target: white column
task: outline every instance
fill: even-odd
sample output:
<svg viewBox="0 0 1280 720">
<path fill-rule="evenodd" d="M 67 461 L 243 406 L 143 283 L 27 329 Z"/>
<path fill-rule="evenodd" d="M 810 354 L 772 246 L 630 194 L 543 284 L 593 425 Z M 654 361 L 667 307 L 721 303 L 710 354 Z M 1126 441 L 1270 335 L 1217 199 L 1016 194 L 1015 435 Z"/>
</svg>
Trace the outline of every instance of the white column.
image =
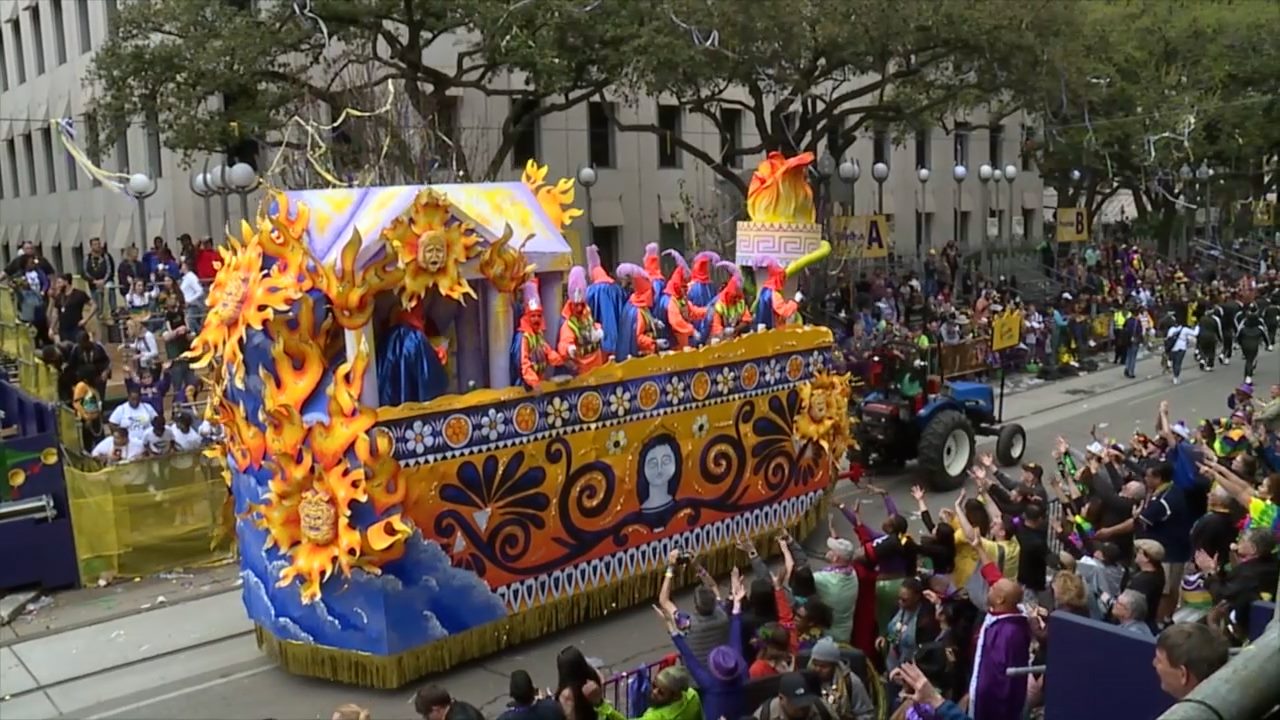
<svg viewBox="0 0 1280 720">
<path fill-rule="evenodd" d="M 494 389 L 510 387 L 509 351 L 514 331 L 514 320 L 510 297 L 500 292 L 489 283 L 484 282 L 484 297 L 487 319 L 487 351 L 489 359 L 489 386 Z"/>
</svg>

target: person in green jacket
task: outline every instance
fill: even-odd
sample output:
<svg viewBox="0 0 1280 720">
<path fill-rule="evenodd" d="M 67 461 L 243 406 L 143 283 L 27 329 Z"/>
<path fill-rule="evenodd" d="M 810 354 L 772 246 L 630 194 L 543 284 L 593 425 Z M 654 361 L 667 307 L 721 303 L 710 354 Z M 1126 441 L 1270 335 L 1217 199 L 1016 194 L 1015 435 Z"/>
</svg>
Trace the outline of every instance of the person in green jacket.
<svg viewBox="0 0 1280 720">
<path fill-rule="evenodd" d="M 669 667 L 660 671 L 654 680 L 649 696 L 649 706 L 637 720 L 702 720 L 703 715 L 702 706 L 698 692 L 691 687 L 691 679 L 689 673 L 683 667 Z M 584 686 L 584 693 L 596 706 L 598 720 L 625 720 L 625 716 L 603 699 L 603 693 L 589 692 Z M 597 685 L 592 691 L 600 691 Z"/>
<path fill-rule="evenodd" d="M 830 536 L 827 541 L 826 558 L 829 564 L 825 569 L 813 573 L 818 596 L 832 611 L 832 625 L 829 633 L 831 637 L 846 639 L 852 637 L 853 625 L 853 616 L 859 581 L 854 568 L 854 562 L 858 550 L 851 541 L 839 537 L 834 527 L 830 528 Z"/>
</svg>

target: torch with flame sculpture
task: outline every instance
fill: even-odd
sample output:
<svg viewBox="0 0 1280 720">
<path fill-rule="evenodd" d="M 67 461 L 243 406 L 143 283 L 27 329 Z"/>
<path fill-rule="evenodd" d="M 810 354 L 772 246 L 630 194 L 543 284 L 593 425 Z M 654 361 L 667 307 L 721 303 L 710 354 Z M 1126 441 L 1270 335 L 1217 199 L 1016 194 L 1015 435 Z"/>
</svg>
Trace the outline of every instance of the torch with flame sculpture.
<svg viewBox="0 0 1280 720">
<path fill-rule="evenodd" d="M 756 248 L 771 247 L 768 254 L 785 264 L 787 277 L 791 277 L 807 267 L 827 257 L 831 251 L 830 243 L 822 238 L 822 226 L 816 223 L 816 210 L 812 188 L 807 179 L 807 170 L 814 160 L 813 154 L 808 152 L 789 158 L 776 151 L 768 154 L 755 170 L 748 188 L 747 207 L 750 222 L 738 222 L 737 261 L 739 265 L 755 265 L 764 258 Z M 812 249 L 806 254 L 789 257 L 780 257 L 773 249 L 779 246 L 778 237 L 780 232 L 799 238 L 804 246 Z"/>
</svg>

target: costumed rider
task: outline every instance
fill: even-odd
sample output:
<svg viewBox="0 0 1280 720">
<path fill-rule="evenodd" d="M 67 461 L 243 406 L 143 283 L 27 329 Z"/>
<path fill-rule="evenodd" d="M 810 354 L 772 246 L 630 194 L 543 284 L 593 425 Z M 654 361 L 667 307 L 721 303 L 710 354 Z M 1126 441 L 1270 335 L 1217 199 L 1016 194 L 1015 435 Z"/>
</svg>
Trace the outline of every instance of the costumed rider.
<svg viewBox="0 0 1280 720">
<path fill-rule="evenodd" d="M 710 335 L 711 316 L 710 307 L 716 300 L 717 290 L 712 278 L 712 268 L 721 262 L 721 256 L 712 251 L 701 251 L 694 256 L 687 292 L 687 300 L 697 307 L 704 308 L 708 310 L 701 322 L 697 324 L 698 329 L 705 339 Z"/>
<path fill-rule="evenodd" d="M 383 335 L 377 347 L 377 379 L 380 405 L 393 406 L 414 402 L 426 402 L 441 396 L 447 391 L 448 379 L 445 364 L 447 360 L 447 346 L 436 347 L 430 339 L 433 332 L 426 317 L 424 300 L 420 299 L 408 308 L 400 310 L 392 316 L 390 330 Z"/>
<path fill-rule="evenodd" d="M 1236 330 L 1235 337 L 1245 361 L 1244 376 L 1244 382 L 1248 384 L 1252 383 L 1252 376 L 1257 364 L 1257 357 L 1261 346 L 1265 344 L 1267 338 L 1265 326 L 1256 304 L 1250 302 L 1246 308 L 1239 321 L 1238 329 Z"/>
<path fill-rule="evenodd" d="M 652 314 L 654 299 L 652 284 L 645 269 L 632 263 L 625 263 L 617 267 L 616 276 L 630 280 L 632 292 L 622 311 L 616 341 L 615 359 L 622 361 L 634 356 L 647 356 L 668 348 L 668 342 L 662 338 L 663 325 Z"/>
<path fill-rule="evenodd" d="M 666 318 L 672 349 L 681 350 L 688 347 L 701 345 L 704 335 L 698 328 L 708 313 L 707 308 L 694 305 L 686 297 L 685 281 L 689 269 L 682 256 L 676 250 L 668 250 L 664 252 L 675 259 L 676 265 L 666 286 L 665 293 Z"/>
<path fill-rule="evenodd" d="M 600 324 L 595 321 L 586 299 L 587 290 L 586 271 L 580 266 L 574 266 L 568 274 L 568 300 L 562 311 L 563 320 L 558 335 L 557 351 L 573 369 L 575 375 L 581 375 L 603 365 L 607 360 L 601 344 L 604 334 Z"/>
<path fill-rule="evenodd" d="M 517 329 L 515 346 L 511 365 L 513 372 L 512 384 L 520 383 L 530 390 L 537 390 L 543 381 L 550 377 L 553 368 L 564 364 L 564 358 L 544 339 L 545 322 L 537 282 L 532 280 L 524 285 L 520 307 L 521 313 Z"/>
<path fill-rule="evenodd" d="M 732 262 L 723 261 L 716 264 L 729 272 L 730 276 L 711 308 L 711 338 L 724 340 L 749 331 L 753 320 L 742 291 L 742 277 L 740 268 Z"/>
<path fill-rule="evenodd" d="M 643 267 L 652 287 L 655 300 L 654 310 L 659 313 L 659 317 L 663 317 L 665 313 L 665 304 L 663 300 L 666 283 L 661 267 L 661 261 L 659 253 L 659 245 L 655 243 L 647 243 L 643 260 Z"/>
<path fill-rule="evenodd" d="M 767 271 L 767 277 L 761 286 L 753 312 L 756 323 L 770 329 L 781 326 L 800 322 L 799 305 L 804 299 L 803 293 L 797 291 L 791 300 L 784 299 L 783 294 L 787 277 L 785 270 L 775 258 L 767 256 L 762 259 L 762 265 Z"/>
<path fill-rule="evenodd" d="M 587 266 L 589 284 L 586 291 L 586 302 L 595 321 L 599 324 L 603 331 L 602 349 L 607 357 L 617 356 L 616 347 L 622 313 L 628 297 L 625 292 L 601 265 L 598 248 L 594 245 L 590 245 L 586 248 Z"/>
</svg>

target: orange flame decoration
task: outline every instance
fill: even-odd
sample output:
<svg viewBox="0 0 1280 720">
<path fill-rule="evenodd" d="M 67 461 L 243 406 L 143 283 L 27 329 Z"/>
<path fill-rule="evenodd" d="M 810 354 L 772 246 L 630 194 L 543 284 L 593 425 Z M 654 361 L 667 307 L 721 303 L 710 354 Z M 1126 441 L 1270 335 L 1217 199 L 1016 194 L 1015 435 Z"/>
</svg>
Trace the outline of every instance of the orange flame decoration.
<svg viewBox="0 0 1280 720">
<path fill-rule="evenodd" d="M 404 270 L 401 298 L 404 307 L 410 307 L 426 295 L 428 290 L 435 288 L 445 297 L 461 302 L 466 295 L 477 296 L 461 273 L 463 265 L 478 252 L 479 237 L 471 226 L 460 222 L 448 223 L 451 212 L 447 198 L 430 190 L 422 190 L 403 216 L 399 217 L 382 231 L 383 240 L 392 248 Z"/>
<path fill-rule="evenodd" d="M 286 198 L 277 195 L 276 214 L 259 222 L 256 230 L 242 223 L 241 239 L 231 237 L 210 293 L 210 315 L 190 354 L 197 366 L 212 365 L 208 416 L 226 430 L 226 448 L 231 464 L 242 473 L 265 465 L 272 474 L 262 503 L 252 503 L 247 514 L 268 534 L 267 544 L 290 556 L 290 565 L 282 571 L 277 584 L 283 587 L 300 578 L 302 600 L 309 603 L 320 597 L 320 585 L 337 570 L 348 575 L 354 566 L 376 574 L 382 565 L 399 557 L 412 529 L 394 509 L 406 495 L 388 432 L 374 428 L 375 412 L 359 402 L 370 351 L 363 341 L 354 356 L 339 366 L 327 391 L 329 419 L 323 423 L 304 424 L 300 409 L 320 388 L 328 360 L 326 353 L 339 328 L 356 329 L 368 323 L 377 292 L 397 287 L 406 272 L 378 265 L 355 270 L 361 242 L 356 235 L 343 247 L 339 267 L 322 267 L 308 251 L 304 238 L 310 212 L 300 204 L 290 219 Z M 243 388 L 243 343 L 250 328 L 263 330 L 270 340 L 274 372 L 262 371 L 263 397 L 260 417 L 248 418 L 242 404 L 227 399 L 224 385 L 232 381 Z M 380 518 L 366 529 L 357 528 L 350 519 L 353 503 L 370 502 Z M 306 292 L 314 286 L 325 293 L 332 311 L 318 328 L 316 306 Z M 467 256 L 470 246 L 449 242 L 449 260 Z M 264 254 L 276 260 L 270 272 L 262 272 Z"/>
<path fill-rule="evenodd" d="M 814 160 L 813 154 L 807 152 L 791 158 L 785 158 L 780 152 L 770 152 L 753 173 L 747 196 L 747 209 L 751 221 L 757 223 L 815 223 L 816 215 L 812 189 L 806 178 L 806 169 Z"/>
<path fill-rule="evenodd" d="M 558 231 L 562 232 L 573 220 L 582 215 L 583 211 L 572 207 L 575 200 L 575 181 L 571 178 L 562 178 L 553 186 L 544 183 L 550 167 L 538 164 L 534 159 L 528 159 L 521 181 L 535 194 L 541 208 L 551 221 Z"/>
<path fill-rule="evenodd" d="M 528 238 L 518 247 L 511 247 L 510 243 L 514 231 L 508 223 L 501 237 L 489 245 L 480 255 L 479 268 L 482 275 L 502 293 L 510 293 L 521 287 L 532 278 L 536 266 L 528 263 L 522 249 Z"/>
</svg>

